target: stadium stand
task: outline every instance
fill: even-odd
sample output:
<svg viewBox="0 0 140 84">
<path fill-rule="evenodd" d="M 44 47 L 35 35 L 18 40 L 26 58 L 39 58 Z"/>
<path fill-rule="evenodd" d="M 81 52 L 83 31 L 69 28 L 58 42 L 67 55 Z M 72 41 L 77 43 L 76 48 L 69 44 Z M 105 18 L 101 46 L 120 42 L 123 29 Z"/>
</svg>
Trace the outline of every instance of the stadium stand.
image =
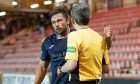
<svg viewBox="0 0 140 84">
<path fill-rule="evenodd" d="M 0 50 L 1 56 L 2 54 L 0 61 L 0 71 L 4 73 L 17 73 L 21 74 L 25 73 L 32 74 L 36 71 L 35 70 L 38 60 L 40 56 L 40 52 L 41 40 L 43 37 L 44 36 L 40 34 L 39 31 L 37 31 L 33 33 L 32 32 L 28 33 L 26 33 L 19 38 L 16 39 L 18 39 L 14 45 L 1 45 Z"/>
<path fill-rule="evenodd" d="M 113 41 L 111 51 L 110 49 L 109 54 L 111 62 L 111 70 L 109 74 L 107 75 L 110 77 L 140 77 L 140 65 L 139 61 L 140 55 L 140 37 L 139 39 L 140 33 L 140 26 L 137 25 L 139 24 L 138 22 L 140 15 L 140 5 L 137 6 L 125 8 L 119 8 L 110 10 L 106 12 L 98 13 L 93 14 L 93 19 L 91 20 L 89 25 L 95 30 L 98 32 L 102 33 L 104 25 L 112 25 L 113 31 Z"/>
</svg>

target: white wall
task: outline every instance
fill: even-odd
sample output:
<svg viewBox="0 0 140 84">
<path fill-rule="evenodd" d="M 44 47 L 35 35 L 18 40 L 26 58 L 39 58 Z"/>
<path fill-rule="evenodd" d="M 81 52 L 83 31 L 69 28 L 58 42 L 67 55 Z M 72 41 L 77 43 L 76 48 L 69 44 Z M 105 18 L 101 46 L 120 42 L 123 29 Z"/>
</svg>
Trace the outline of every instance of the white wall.
<svg viewBox="0 0 140 84">
<path fill-rule="evenodd" d="M 34 84 L 35 79 L 35 75 L 31 75 L 19 74 L 3 74 L 3 84 Z M 50 84 L 50 80 L 48 75 L 47 74 L 43 82 L 41 83 L 44 84 Z"/>
</svg>

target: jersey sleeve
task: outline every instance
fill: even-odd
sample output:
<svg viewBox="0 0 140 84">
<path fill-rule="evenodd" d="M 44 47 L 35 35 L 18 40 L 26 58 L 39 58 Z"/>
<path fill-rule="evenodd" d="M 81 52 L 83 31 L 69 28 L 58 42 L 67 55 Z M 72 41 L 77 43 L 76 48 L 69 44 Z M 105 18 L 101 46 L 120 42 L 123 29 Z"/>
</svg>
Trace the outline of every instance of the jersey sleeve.
<svg viewBox="0 0 140 84">
<path fill-rule="evenodd" d="M 41 58 L 39 58 L 43 61 L 46 61 L 50 59 L 50 57 L 47 50 L 47 45 L 45 41 L 45 39 L 43 43 L 42 42 L 41 51 Z"/>
<path fill-rule="evenodd" d="M 105 43 L 106 47 L 103 55 L 102 64 L 103 65 L 111 64 L 110 63 L 108 53 L 107 45 Z"/>
<path fill-rule="evenodd" d="M 71 32 L 68 36 L 67 45 L 67 50 L 65 59 L 68 60 L 73 60 L 78 61 L 78 55 L 79 57 L 78 52 L 78 44 L 74 34 L 72 33 Z"/>
</svg>

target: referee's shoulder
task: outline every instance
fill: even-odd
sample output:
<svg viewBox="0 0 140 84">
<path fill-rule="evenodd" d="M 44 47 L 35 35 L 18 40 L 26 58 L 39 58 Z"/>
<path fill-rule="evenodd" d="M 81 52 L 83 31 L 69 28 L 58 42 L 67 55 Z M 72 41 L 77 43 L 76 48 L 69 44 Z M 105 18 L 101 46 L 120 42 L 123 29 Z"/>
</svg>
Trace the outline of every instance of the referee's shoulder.
<svg viewBox="0 0 140 84">
<path fill-rule="evenodd" d="M 74 31 L 70 32 L 70 34 L 68 36 L 74 35 L 77 31 Z"/>
<path fill-rule="evenodd" d="M 78 36 L 82 36 L 81 35 L 79 31 L 75 31 L 71 32 L 68 36 L 68 38 L 78 39 L 80 37 Z"/>
</svg>

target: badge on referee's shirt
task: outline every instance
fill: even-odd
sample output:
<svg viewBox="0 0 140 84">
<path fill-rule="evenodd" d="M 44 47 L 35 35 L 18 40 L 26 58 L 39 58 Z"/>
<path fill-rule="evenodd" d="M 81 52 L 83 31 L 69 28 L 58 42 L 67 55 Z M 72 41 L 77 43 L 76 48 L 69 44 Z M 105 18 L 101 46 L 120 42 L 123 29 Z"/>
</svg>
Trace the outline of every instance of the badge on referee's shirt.
<svg viewBox="0 0 140 84">
<path fill-rule="evenodd" d="M 67 47 L 67 52 L 74 53 L 76 52 L 76 48 L 72 46 L 71 47 Z"/>
</svg>

